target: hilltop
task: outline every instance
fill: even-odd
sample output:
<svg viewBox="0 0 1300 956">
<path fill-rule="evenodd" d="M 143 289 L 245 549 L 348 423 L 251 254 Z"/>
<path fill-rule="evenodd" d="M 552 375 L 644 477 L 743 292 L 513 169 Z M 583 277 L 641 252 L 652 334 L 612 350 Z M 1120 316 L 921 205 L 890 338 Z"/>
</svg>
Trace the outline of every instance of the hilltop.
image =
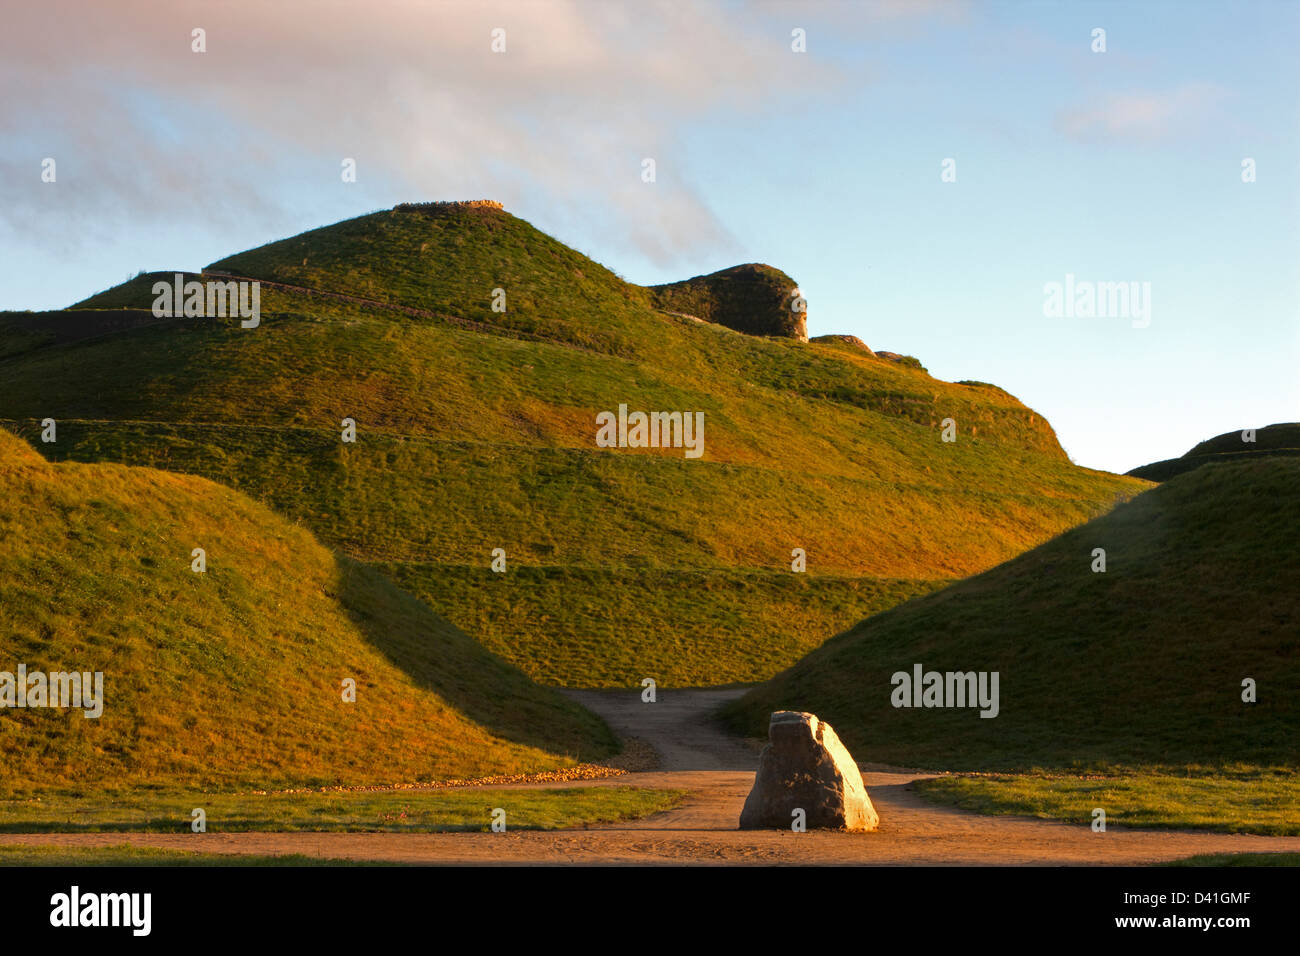
<svg viewBox="0 0 1300 956">
<path fill-rule="evenodd" d="M 39 449 L 54 460 L 123 462 L 201 475 L 243 491 L 311 529 L 326 545 L 379 569 L 536 680 L 568 686 L 636 686 L 646 676 L 677 686 L 765 680 L 855 620 L 1004 561 L 1144 489 L 1146 482 L 1073 466 L 1044 418 L 997 387 L 935 380 L 915 359 L 829 341 L 736 331 L 745 313 L 706 297 L 736 286 L 705 277 L 655 288 L 638 286 L 491 204 L 443 204 L 383 210 L 220 259 L 207 274 L 261 280 L 261 325 L 251 330 L 230 319 L 152 318 L 152 274 L 79 302 L 73 313 L 0 316 L 0 415 L 33 438 L 46 416 L 59 420 L 59 442 Z M 679 448 L 599 448 L 595 416 L 619 409 L 704 414 L 704 456 L 687 461 Z M 771 267 L 743 266 L 739 288 L 785 294 L 788 277 Z M 356 421 L 357 442 L 340 442 L 344 418 Z M 506 552 L 505 574 L 489 568 L 498 547 Z M 806 555 L 806 574 L 791 571 L 797 548 Z M 956 442 L 942 441 L 943 422 L 952 418 Z M 99 333 L 81 316 L 104 315 Z"/>
<path fill-rule="evenodd" d="M 0 772 L 0 795 L 113 784 L 266 787 L 384 784 L 547 770 L 612 751 L 614 740 L 601 722 L 552 691 L 539 687 L 371 569 L 324 549 L 312 535 L 236 492 L 202 478 L 118 465 L 49 464 L 20 439 L 0 429 L 0 633 L 5 651 L 0 670 L 103 672 L 103 715 L 86 719 L 79 710 L 6 709 L 0 718 L 5 756 Z M 343 703 L 342 680 L 356 680 L 356 703 Z M 191 570 L 195 547 L 206 550 L 206 571 Z"/>
<path fill-rule="evenodd" d="M 1234 464 L 1212 464 L 1173 478 L 1106 514 L 987 572 L 863 621 L 729 707 L 727 718 L 741 732 L 761 736 L 773 709 L 811 710 L 830 722 L 858 759 L 957 770 L 995 770 L 1139 763 L 1217 766 L 1273 763 L 1296 766 L 1300 713 L 1294 690 L 1300 683 L 1297 627 L 1300 623 L 1300 553 L 1294 545 L 1300 529 L 1300 460 L 1261 458 Z M 984 719 L 974 709 L 893 707 L 891 675 L 920 663 L 927 670 L 1000 672 L 1000 712 Z M 1243 679 L 1257 681 L 1258 702 L 1242 703 Z M 1095 548 L 1105 549 L 1106 571 L 1093 572 Z"/>
<path fill-rule="evenodd" d="M 1284 456 L 1300 456 L 1300 423 L 1281 423 L 1254 430 L 1231 431 L 1201 442 L 1179 458 L 1158 461 L 1130 470 L 1128 475 L 1151 481 L 1162 481 L 1210 463 L 1234 462 L 1259 457 Z M 1253 431 L 1253 441 L 1246 440 Z"/>
</svg>

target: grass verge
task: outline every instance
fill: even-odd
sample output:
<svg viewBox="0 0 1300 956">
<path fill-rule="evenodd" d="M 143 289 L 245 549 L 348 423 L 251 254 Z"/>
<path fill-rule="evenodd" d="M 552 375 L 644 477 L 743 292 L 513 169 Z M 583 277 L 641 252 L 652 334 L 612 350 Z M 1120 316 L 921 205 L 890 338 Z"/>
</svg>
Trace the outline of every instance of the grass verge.
<svg viewBox="0 0 1300 956">
<path fill-rule="evenodd" d="M 124 844 L 104 847 L 59 847 L 16 845 L 0 845 L 0 867 L 119 867 L 123 866 L 210 867 L 248 867 L 399 866 L 407 864 L 378 861 L 326 858 L 298 854 L 270 855 L 205 853 L 190 851 L 137 847 Z"/>
<path fill-rule="evenodd" d="M 678 806 L 685 791 L 612 786 L 579 788 L 476 790 L 412 790 L 327 793 L 239 794 L 168 792 L 112 799 L 78 796 L 44 796 L 35 800 L 0 800 L 0 832 L 189 832 L 194 808 L 205 811 L 207 832 L 275 831 L 280 832 L 436 832 L 489 830 L 495 808 L 505 809 L 507 829 L 557 829 L 645 817 Z"/>
<path fill-rule="evenodd" d="M 1090 825 L 1096 807 L 1105 810 L 1107 827 L 1203 830 L 1276 836 L 1300 836 L 1300 774 L 1286 768 L 1241 768 L 1221 769 L 1186 768 L 1120 769 L 1104 774 L 1070 775 L 1035 773 L 1019 775 L 951 775 L 917 782 L 915 790 L 927 799 L 979 813 L 1028 816 Z"/>
</svg>

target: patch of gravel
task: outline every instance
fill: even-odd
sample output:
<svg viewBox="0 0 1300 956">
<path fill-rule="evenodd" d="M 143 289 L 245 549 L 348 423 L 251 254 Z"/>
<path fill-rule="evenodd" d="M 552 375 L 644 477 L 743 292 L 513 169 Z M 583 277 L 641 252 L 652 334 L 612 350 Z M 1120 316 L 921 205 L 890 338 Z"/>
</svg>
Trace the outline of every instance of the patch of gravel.
<svg viewBox="0 0 1300 956">
<path fill-rule="evenodd" d="M 649 742 L 641 738 L 630 737 L 623 739 L 624 748 L 622 752 L 604 761 L 599 765 L 614 769 L 619 769 L 625 772 L 639 772 L 656 770 L 661 767 L 661 759 L 659 754 Z"/>
</svg>

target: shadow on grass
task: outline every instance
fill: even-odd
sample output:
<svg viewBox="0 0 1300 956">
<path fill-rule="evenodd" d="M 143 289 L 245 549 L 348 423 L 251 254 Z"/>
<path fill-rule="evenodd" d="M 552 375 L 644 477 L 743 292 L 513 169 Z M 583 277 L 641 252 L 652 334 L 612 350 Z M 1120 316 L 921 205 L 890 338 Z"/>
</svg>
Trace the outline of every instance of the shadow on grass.
<svg viewBox="0 0 1300 956">
<path fill-rule="evenodd" d="M 367 640 L 413 680 L 495 735 L 545 751 L 584 760 L 600 759 L 619 751 L 618 738 L 600 717 L 550 688 L 536 684 L 520 670 L 495 655 L 376 570 L 338 554 L 340 602 Z M 400 627 L 385 626 L 399 621 Z"/>
</svg>

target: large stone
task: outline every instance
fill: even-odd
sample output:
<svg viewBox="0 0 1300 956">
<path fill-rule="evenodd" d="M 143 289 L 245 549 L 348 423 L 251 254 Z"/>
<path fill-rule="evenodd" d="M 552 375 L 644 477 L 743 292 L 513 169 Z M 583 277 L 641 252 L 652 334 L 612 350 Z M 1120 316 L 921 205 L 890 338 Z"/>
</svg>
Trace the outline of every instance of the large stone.
<svg viewBox="0 0 1300 956">
<path fill-rule="evenodd" d="M 868 796 L 857 765 L 830 725 L 810 713 L 779 710 L 770 716 L 769 742 L 762 751 L 754 785 L 744 804 L 740 819 L 740 829 L 791 828 L 795 809 L 804 809 L 806 827 L 867 831 L 877 829 L 879 818 Z"/>
</svg>

